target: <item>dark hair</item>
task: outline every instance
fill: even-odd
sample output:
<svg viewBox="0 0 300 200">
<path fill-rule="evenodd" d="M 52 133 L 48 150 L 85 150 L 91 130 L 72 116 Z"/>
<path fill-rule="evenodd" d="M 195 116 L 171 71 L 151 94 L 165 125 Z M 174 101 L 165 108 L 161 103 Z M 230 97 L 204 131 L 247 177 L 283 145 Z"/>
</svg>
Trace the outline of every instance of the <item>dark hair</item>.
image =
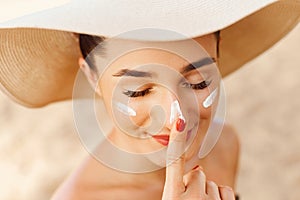
<svg viewBox="0 0 300 200">
<path fill-rule="evenodd" d="M 220 36 L 220 30 L 215 32 L 214 33 L 216 37 L 217 43 L 216 48 L 217 54 L 217 58 L 219 58 L 219 50 Z"/>
<path fill-rule="evenodd" d="M 79 40 L 81 52 L 84 58 L 90 67 L 90 68 L 96 72 L 97 72 L 97 68 L 95 65 L 95 63 L 94 56 L 88 56 L 90 52 L 94 50 L 98 45 L 103 44 L 103 42 L 105 39 L 104 37 L 91 35 L 84 34 L 80 34 L 79 36 Z M 219 57 L 219 47 L 220 35 L 220 31 L 214 32 L 215 35 L 217 40 L 217 57 Z M 104 51 L 100 52 L 100 53 L 104 54 L 105 53 Z M 102 51 L 102 48 L 101 49 Z"/>
<path fill-rule="evenodd" d="M 79 37 L 79 42 L 82 55 L 85 60 L 90 67 L 90 68 L 96 72 L 97 72 L 97 69 L 95 65 L 95 60 L 94 56 L 88 56 L 95 48 L 103 42 L 105 38 L 103 37 L 91 35 L 84 34 L 80 34 Z"/>
</svg>

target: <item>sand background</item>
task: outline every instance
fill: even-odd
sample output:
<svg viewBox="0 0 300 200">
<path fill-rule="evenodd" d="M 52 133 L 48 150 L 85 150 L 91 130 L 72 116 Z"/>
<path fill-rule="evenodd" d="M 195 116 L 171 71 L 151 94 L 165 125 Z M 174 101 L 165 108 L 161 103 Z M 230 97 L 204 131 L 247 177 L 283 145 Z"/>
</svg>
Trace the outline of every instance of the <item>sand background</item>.
<svg viewBox="0 0 300 200">
<path fill-rule="evenodd" d="M 284 39 L 267 52 L 228 77 L 224 80 L 227 100 L 227 121 L 234 125 L 239 134 L 241 145 L 241 152 L 239 174 L 237 184 L 237 191 L 243 200 L 264 200 L 268 199 L 277 200 L 300 199 L 300 87 L 300 25 Z M 73 121 L 72 108 L 71 102 L 64 102 L 50 105 L 40 109 L 28 109 L 12 102 L 2 93 L 0 93 L 0 200 L 40 200 L 49 199 L 50 195 L 69 172 L 82 160 L 86 153 L 77 135 Z"/>
</svg>

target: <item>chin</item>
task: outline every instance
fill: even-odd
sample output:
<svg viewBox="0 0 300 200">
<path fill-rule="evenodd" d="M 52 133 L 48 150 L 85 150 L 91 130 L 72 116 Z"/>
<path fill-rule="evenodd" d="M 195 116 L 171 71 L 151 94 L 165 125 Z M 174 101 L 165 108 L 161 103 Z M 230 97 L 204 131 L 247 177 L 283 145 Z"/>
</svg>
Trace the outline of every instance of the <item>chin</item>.
<svg viewBox="0 0 300 200">
<path fill-rule="evenodd" d="M 195 157 L 198 157 L 198 153 L 199 153 L 202 142 L 205 136 L 208 129 L 210 120 L 206 119 L 202 120 L 202 121 L 197 128 L 197 132 L 195 133 L 193 138 L 193 134 L 192 132 L 192 137 L 190 142 L 187 144 L 189 145 L 187 150 L 186 151 L 186 161 L 193 159 L 191 158 L 195 159 Z"/>
</svg>

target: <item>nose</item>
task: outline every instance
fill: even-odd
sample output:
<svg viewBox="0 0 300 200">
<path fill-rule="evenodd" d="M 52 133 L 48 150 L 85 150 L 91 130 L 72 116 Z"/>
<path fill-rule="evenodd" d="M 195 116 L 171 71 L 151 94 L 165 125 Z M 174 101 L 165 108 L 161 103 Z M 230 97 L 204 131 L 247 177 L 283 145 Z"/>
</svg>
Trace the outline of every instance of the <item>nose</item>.
<svg viewBox="0 0 300 200">
<path fill-rule="evenodd" d="M 173 124 L 178 117 L 184 119 L 183 112 L 181 108 L 180 102 L 177 96 L 172 92 L 166 89 L 163 92 L 162 96 L 161 94 L 161 105 L 163 108 L 165 112 L 165 119 L 166 119 L 165 123 L 165 127 L 170 130 L 171 130 Z"/>
</svg>

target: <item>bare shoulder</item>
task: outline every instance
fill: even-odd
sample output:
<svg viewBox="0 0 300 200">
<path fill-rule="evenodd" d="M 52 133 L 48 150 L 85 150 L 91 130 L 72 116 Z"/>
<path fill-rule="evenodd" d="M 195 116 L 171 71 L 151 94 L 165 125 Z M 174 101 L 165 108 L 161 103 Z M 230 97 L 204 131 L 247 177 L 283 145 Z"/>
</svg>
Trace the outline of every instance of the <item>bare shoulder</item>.
<svg viewBox="0 0 300 200">
<path fill-rule="evenodd" d="M 81 192 L 82 188 L 82 172 L 80 168 L 77 168 L 72 172 L 56 190 L 51 199 L 52 200 L 77 200 L 82 199 L 82 198 L 84 195 L 82 191 Z"/>
<path fill-rule="evenodd" d="M 136 176 L 136 174 L 132 175 L 128 175 L 128 173 L 123 173 L 115 171 L 111 174 L 111 169 L 108 168 L 99 163 L 97 160 L 90 156 L 65 180 L 65 181 L 57 190 L 51 199 L 52 200 L 68 200 L 103 199 L 117 200 L 124 199 L 159 199 L 161 196 L 161 190 L 155 190 L 157 187 L 144 188 L 131 186 L 125 183 L 125 178 L 130 180 L 129 176 Z M 145 193 L 150 194 L 145 197 Z"/>
<path fill-rule="evenodd" d="M 224 126 L 218 142 L 216 146 L 216 149 L 222 150 L 224 152 L 228 153 L 232 155 L 235 155 L 239 153 L 240 145 L 240 143 L 237 131 L 236 130 L 233 126 L 229 124 L 225 124 Z"/>
<path fill-rule="evenodd" d="M 66 179 L 57 189 L 51 199 L 52 200 L 71 200 L 92 199 L 96 199 L 96 197 L 102 196 L 102 187 L 97 180 L 101 180 L 101 178 L 98 179 L 100 173 L 102 173 L 104 167 L 97 162 L 93 157 L 88 156 Z"/>
<path fill-rule="evenodd" d="M 52 200 L 76 200 L 81 198 L 81 194 L 79 191 L 79 185 L 77 184 L 77 180 L 74 180 L 75 177 L 69 177 L 59 186 L 53 195 L 51 199 Z"/>
<path fill-rule="evenodd" d="M 222 185 L 226 185 L 230 186 L 234 188 L 237 172 L 239 160 L 240 144 L 237 132 L 233 126 L 228 124 L 225 124 L 219 139 L 217 143 L 213 149 L 207 157 L 203 160 L 204 164 L 204 168 L 209 178 Z"/>
</svg>

